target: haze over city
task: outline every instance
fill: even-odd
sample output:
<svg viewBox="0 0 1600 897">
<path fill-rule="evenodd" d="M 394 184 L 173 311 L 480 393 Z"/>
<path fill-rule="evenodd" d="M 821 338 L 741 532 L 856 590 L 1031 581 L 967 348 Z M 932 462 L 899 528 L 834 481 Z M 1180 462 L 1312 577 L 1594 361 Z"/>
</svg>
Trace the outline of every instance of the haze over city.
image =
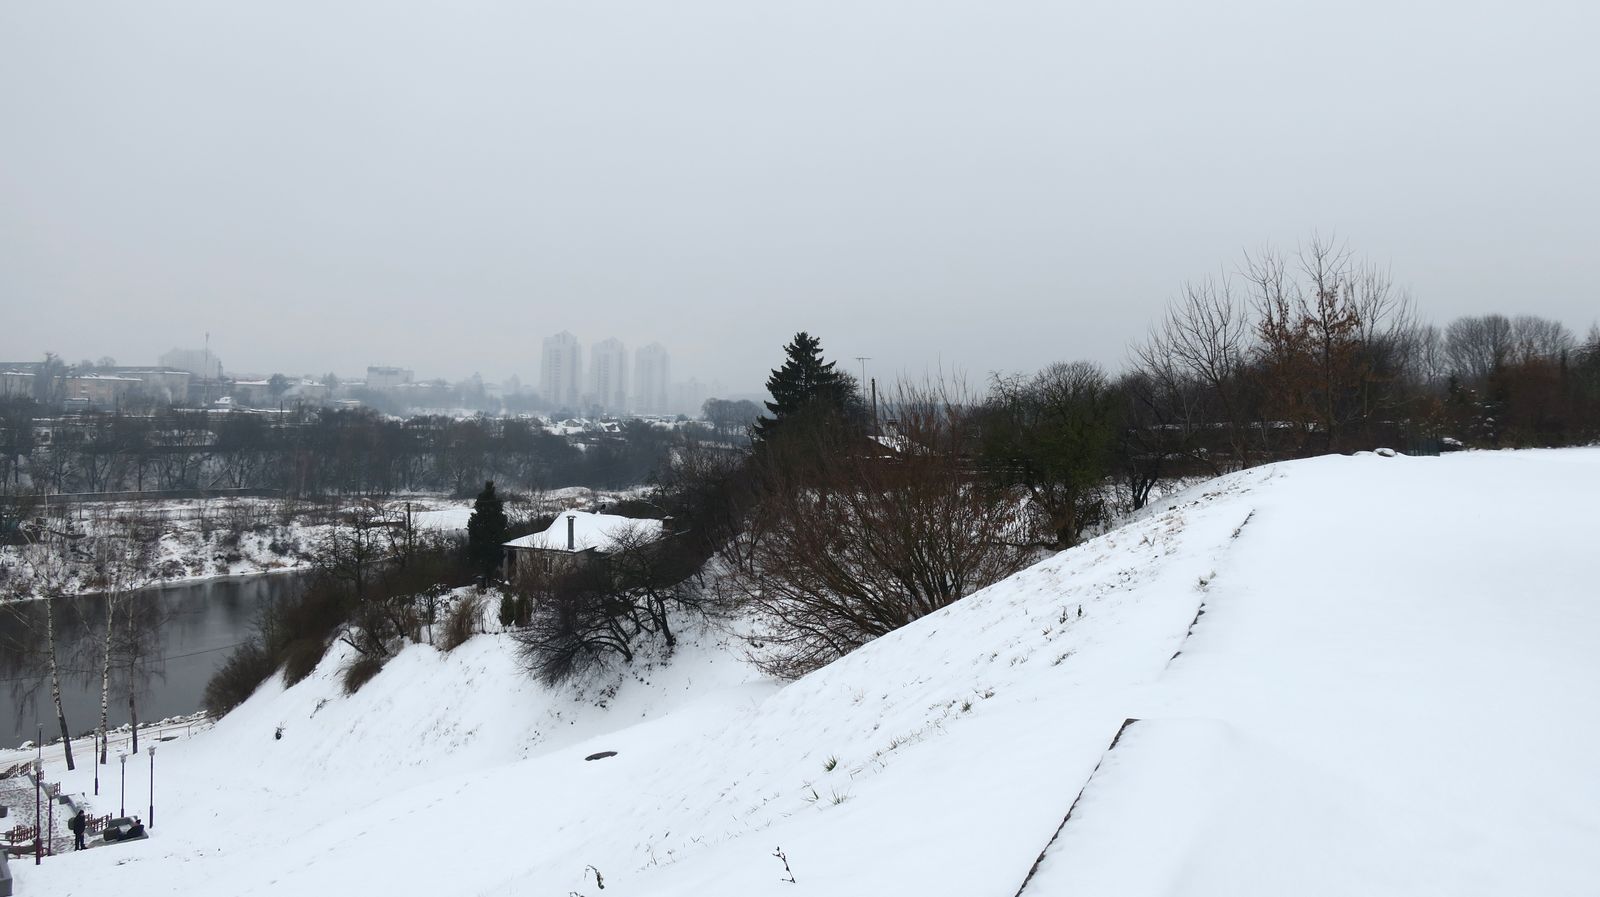
<svg viewBox="0 0 1600 897">
<path fill-rule="evenodd" d="M 286 3 L 245 7 L 174 1 L 153 3 L 9 4 L 0 15 L 0 314 L 0 358 L 85 357 L 148 365 L 173 345 L 198 346 L 205 335 L 237 371 L 357 375 L 369 364 L 405 365 L 424 377 L 536 378 L 540 339 L 556 332 L 670 346 L 679 372 L 754 393 L 795 330 L 817 332 L 835 357 L 869 356 L 881 377 L 944 366 L 977 376 L 1085 357 L 1116 368 L 1183 281 L 1237 267 L 1241 250 L 1334 234 L 1383 264 L 1435 321 L 1517 305 L 1583 331 L 1597 314 L 1588 256 L 1600 241 L 1600 185 L 1590 158 L 1600 136 L 1600 64 L 1590 46 L 1597 15 L 1591 3 L 1489 4 L 1019 4 L 831 3 L 755 7 L 721 0 L 662 5 Z"/>
</svg>

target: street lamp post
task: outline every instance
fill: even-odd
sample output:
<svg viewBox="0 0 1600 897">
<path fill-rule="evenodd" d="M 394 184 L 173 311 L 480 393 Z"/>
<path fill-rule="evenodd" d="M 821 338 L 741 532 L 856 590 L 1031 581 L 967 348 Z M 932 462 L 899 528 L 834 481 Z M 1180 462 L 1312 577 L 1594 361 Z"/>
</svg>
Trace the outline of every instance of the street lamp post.
<svg viewBox="0 0 1600 897">
<path fill-rule="evenodd" d="M 98 767 L 101 761 L 102 732 L 97 729 L 94 735 L 94 754 L 92 758 L 92 764 L 94 768 L 94 792 L 95 796 L 99 796 L 99 780 Z"/>
<path fill-rule="evenodd" d="M 119 816 L 126 816 L 125 809 L 126 764 L 129 755 L 125 749 L 118 752 L 121 765 L 121 780 L 120 787 L 121 793 L 119 799 Z"/>
<path fill-rule="evenodd" d="M 147 748 L 150 766 L 149 773 L 149 802 L 147 828 L 153 828 L 153 761 L 156 750 L 156 746 L 152 744 Z"/>
<path fill-rule="evenodd" d="M 35 861 L 38 866 L 42 861 L 42 846 L 41 805 L 40 792 L 42 780 L 42 759 L 36 759 L 34 766 L 34 773 L 36 796 L 36 804 L 34 821 L 35 835 Z"/>
</svg>

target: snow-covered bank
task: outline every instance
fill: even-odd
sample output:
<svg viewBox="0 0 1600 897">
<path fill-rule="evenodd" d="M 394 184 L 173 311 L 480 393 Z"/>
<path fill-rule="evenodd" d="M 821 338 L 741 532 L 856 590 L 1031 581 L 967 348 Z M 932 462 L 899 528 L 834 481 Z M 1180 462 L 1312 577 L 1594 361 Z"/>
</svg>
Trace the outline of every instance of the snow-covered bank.
<svg viewBox="0 0 1600 897">
<path fill-rule="evenodd" d="M 97 537 L 123 538 L 135 519 L 149 522 L 138 529 L 155 534 L 156 541 L 149 556 L 130 577 L 137 588 L 306 569 L 319 542 L 325 539 L 332 525 L 333 509 L 320 505 L 255 498 L 228 498 L 114 503 L 73 507 L 62 516 L 50 518 L 49 528 L 85 544 Z M 418 530 L 449 533 L 464 530 L 471 502 L 438 498 L 413 498 Z M 25 590 L 39 573 L 29 562 L 25 546 L 0 546 L 0 585 Z M 55 576 L 65 594 L 95 592 L 94 563 L 65 564 Z"/>
<path fill-rule="evenodd" d="M 120 537 L 126 533 L 132 518 L 148 520 L 158 539 L 147 562 L 141 564 L 134 585 L 139 588 L 308 569 L 318 545 L 327 538 L 339 506 L 288 499 L 226 498 L 88 504 L 56 509 L 49 528 L 56 533 L 82 534 L 85 539 L 101 536 Z M 409 507 L 418 531 L 445 534 L 464 533 L 472 508 L 472 500 L 416 495 L 390 499 L 385 506 L 396 514 Z M 514 504 L 509 510 L 514 519 L 535 516 L 571 507 L 581 508 L 634 495 L 638 490 L 613 492 L 573 487 L 545 492 Z M 28 562 L 25 546 L 0 546 L 0 589 L 14 589 L 25 595 L 38 573 Z M 92 563 L 68 564 L 56 574 L 64 594 L 82 594 L 97 590 Z"/>
<path fill-rule="evenodd" d="M 1584 894 L 1594 889 L 1588 849 L 1600 827 L 1600 771 L 1588 756 L 1600 728 L 1593 509 L 1600 501 L 1600 450 L 1571 450 L 1406 458 L 1325 458 L 1245 471 L 1176 496 L 1145 518 L 1047 561 L 787 686 L 757 680 L 727 647 L 705 633 L 667 667 L 631 671 L 584 701 L 528 683 L 502 637 L 478 637 L 449 656 L 413 646 L 351 698 L 338 693 L 336 656 L 294 689 L 271 684 L 206 734 L 161 749 L 152 840 L 17 868 L 19 893 L 596 894 L 592 865 L 614 895 L 915 894 L 1012 897 L 1043 850 L 1046 855 L 1023 894 Z M 145 791 L 144 771 L 129 765 L 129 793 Z"/>
</svg>

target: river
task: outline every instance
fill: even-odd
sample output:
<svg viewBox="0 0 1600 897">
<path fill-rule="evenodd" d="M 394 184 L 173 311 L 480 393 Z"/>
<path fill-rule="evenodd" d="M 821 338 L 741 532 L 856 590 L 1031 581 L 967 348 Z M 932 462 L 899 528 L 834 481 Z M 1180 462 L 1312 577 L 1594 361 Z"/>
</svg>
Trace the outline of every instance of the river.
<svg viewBox="0 0 1600 897">
<path fill-rule="evenodd" d="M 203 691 L 210 676 L 227 658 L 232 647 L 252 636 L 259 611 L 301 586 L 303 574 L 276 574 L 172 584 L 141 591 L 133 604 L 149 638 L 141 654 L 148 658 L 134 674 L 134 690 L 140 721 L 152 721 L 200 710 Z M 0 746 L 12 747 L 37 738 L 41 722 L 47 739 L 59 736 L 47 680 L 40 677 L 16 646 L 30 643 L 29 630 L 42 626 L 44 603 L 35 601 L 0 610 Z M 101 679 L 98 664 L 106 598 L 92 595 L 58 601 L 56 610 L 60 664 L 63 670 L 63 701 L 69 729 L 76 737 L 98 726 L 101 698 Z M 111 727 L 129 722 L 128 675 L 115 673 L 110 708 Z"/>
</svg>

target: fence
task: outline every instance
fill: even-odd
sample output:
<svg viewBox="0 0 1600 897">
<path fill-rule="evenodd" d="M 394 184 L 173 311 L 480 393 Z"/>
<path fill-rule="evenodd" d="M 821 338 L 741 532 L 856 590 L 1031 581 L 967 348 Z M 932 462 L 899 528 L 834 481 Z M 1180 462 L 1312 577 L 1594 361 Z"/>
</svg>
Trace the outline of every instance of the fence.
<svg viewBox="0 0 1600 897">
<path fill-rule="evenodd" d="M 4 852 L 14 856 L 26 855 L 33 852 L 38 828 L 37 824 L 27 825 L 20 824 L 0 834 L 0 839 L 4 844 Z M 85 837 L 101 834 L 114 817 L 109 814 L 99 816 L 85 816 Z M 43 856 L 53 856 L 60 848 L 59 843 L 68 839 L 56 831 L 45 832 L 44 840 L 40 847 Z"/>
</svg>

